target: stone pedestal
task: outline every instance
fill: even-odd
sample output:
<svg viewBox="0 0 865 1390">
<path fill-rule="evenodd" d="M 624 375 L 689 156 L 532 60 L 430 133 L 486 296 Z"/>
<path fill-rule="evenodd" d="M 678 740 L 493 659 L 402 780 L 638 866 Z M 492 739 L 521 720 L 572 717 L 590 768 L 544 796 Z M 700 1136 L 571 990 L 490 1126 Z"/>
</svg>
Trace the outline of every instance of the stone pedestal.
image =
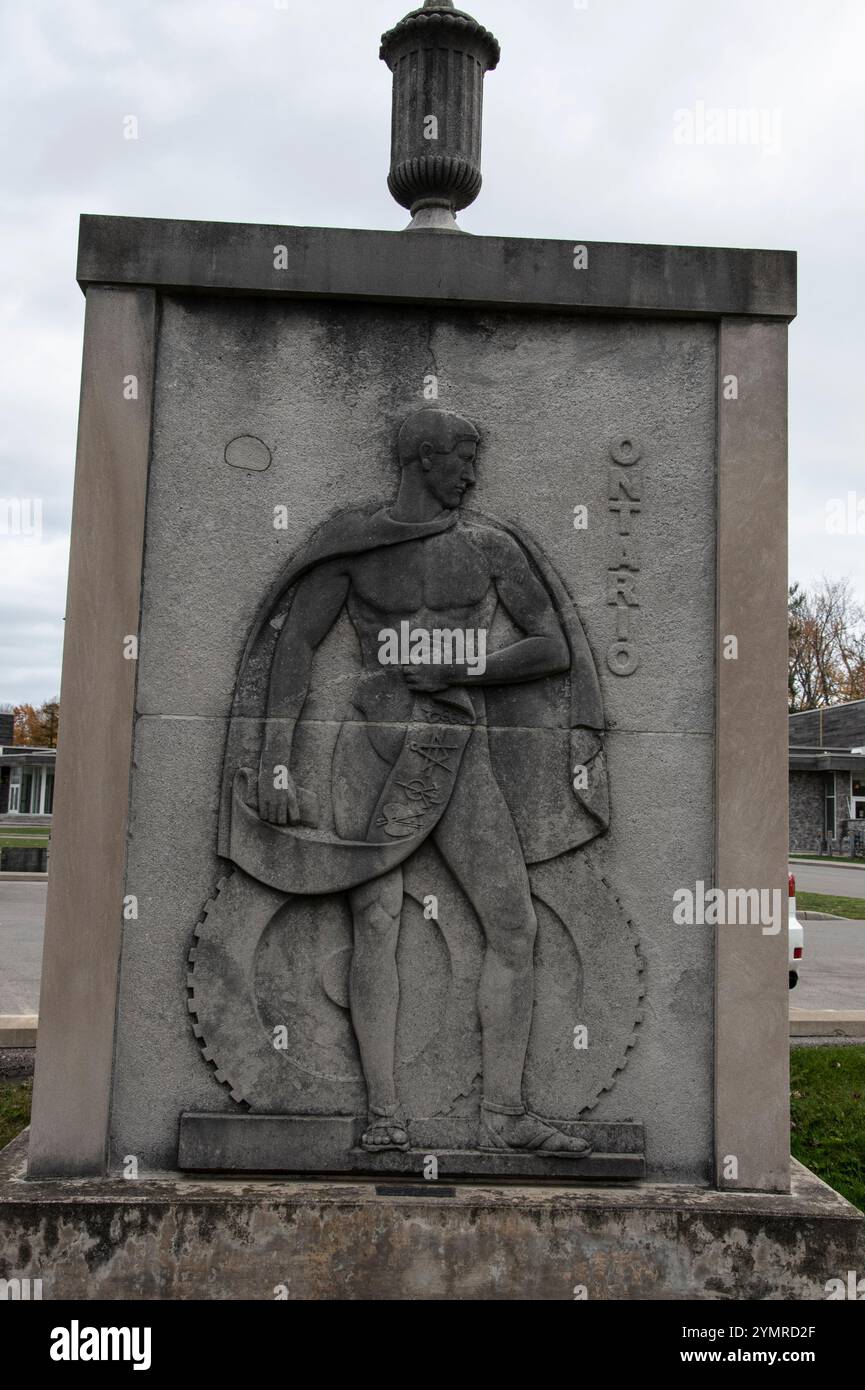
<svg viewBox="0 0 865 1390">
<path fill-rule="evenodd" d="M 792 253 L 441 235 L 479 193 L 483 76 L 499 63 L 498 40 L 450 0 L 426 0 L 381 41 L 395 83 L 390 191 L 414 216 L 407 233 L 84 217 L 77 273 L 87 304 L 53 844 L 28 1178 L 18 1144 L 0 1198 L 0 1248 L 9 1278 L 43 1278 L 50 1297 L 377 1298 L 815 1298 L 861 1254 L 862 1218 L 808 1174 L 790 1167 L 788 1101 L 786 328 L 796 311 Z"/>
<path fill-rule="evenodd" d="M 782 252 L 639 246 L 84 217 L 78 271 L 87 311 L 58 779 L 30 1159 L 34 1179 L 231 1166 L 296 1170 L 298 1133 L 314 1133 L 306 1169 L 356 1173 L 371 1098 L 357 1039 L 351 951 L 366 908 L 345 889 L 400 872 L 395 1075 L 406 1174 L 426 1156 L 484 1175 L 490 1146 L 512 1121 L 480 1110 L 497 1054 L 482 1057 L 478 999 L 495 933 L 520 924 L 519 971 L 535 926 L 533 1005 L 521 1097 L 554 1135 L 542 1153 L 524 1144 L 522 1174 L 611 1175 L 617 1152 L 651 1181 L 781 1192 L 789 1186 L 787 965 L 784 923 L 716 925 L 700 905 L 689 923 L 675 918 L 678 893 L 786 897 L 786 332 L 795 310 L 795 257 Z M 358 648 L 359 598 L 412 614 L 419 574 L 399 559 L 409 540 L 441 558 L 423 581 L 457 607 L 486 593 L 502 600 L 488 637 L 491 660 L 539 623 L 525 683 L 389 705 L 406 690 Z M 294 655 L 281 646 L 299 585 L 305 618 L 333 601 L 315 584 L 339 560 L 346 605 L 317 651 L 290 761 L 300 795 L 297 827 L 268 822 L 261 809 L 264 715 L 278 723 Z M 432 519 L 407 523 L 391 511 L 407 474 Z M 454 497 L 436 478 L 462 448 Z M 78 812 L 96 777 L 101 796 L 86 820 Z M 611 1134 L 641 1134 L 638 1149 L 610 1147 Z M 369 787 L 391 765 L 377 810 Z M 346 738 L 354 762 L 340 775 L 337 756 Z M 587 1169 L 583 1138 L 599 1135 Z"/>
<path fill-rule="evenodd" d="M 6 1150 L 0 1165 L 0 1278 L 42 1279 L 42 1299 L 387 1300 L 824 1300 L 828 1281 L 865 1268 L 865 1217 L 795 1162 L 790 1194 L 724 1193 L 672 1185 L 462 1185 L 402 1178 L 375 1182 L 185 1179 L 160 1174 L 145 1182 L 101 1179 L 46 1182 L 25 1181 L 26 1135 Z"/>
</svg>

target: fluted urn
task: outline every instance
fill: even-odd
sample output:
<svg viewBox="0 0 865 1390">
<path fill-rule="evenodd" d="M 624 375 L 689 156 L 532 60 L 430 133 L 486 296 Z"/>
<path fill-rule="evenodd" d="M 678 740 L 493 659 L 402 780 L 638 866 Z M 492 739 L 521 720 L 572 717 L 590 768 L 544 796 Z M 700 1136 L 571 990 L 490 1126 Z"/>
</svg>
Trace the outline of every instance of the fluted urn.
<svg viewBox="0 0 865 1390">
<path fill-rule="evenodd" d="M 412 227 L 457 231 L 455 214 L 476 200 L 482 185 L 481 164 L 483 88 L 485 74 L 497 66 L 501 52 L 498 40 L 473 17 L 454 7 L 450 0 L 427 0 L 423 7 L 414 10 L 382 37 L 381 56 L 393 74 L 392 150 L 388 187 L 397 202 L 412 212 Z"/>
</svg>

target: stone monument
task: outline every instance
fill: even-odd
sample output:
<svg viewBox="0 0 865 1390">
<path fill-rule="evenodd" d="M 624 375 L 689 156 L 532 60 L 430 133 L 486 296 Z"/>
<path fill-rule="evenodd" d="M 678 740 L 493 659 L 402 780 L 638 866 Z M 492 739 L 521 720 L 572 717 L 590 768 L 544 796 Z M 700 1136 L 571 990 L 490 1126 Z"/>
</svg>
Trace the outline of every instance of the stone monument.
<svg viewBox="0 0 865 1390">
<path fill-rule="evenodd" d="M 284 1166 L 368 1167 L 371 1154 L 448 1151 L 448 1169 L 506 1170 L 547 1171 L 540 1159 L 587 1157 L 598 1142 L 578 1123 L 622 1063 L 640 1015 L 640 972 L 633 931 L 604 883 L 583 868 L 579 850 L 609 828 L 602 697 L 590 647 L 567 589 L 536 543 L 516 527 L 462 508 L 485 467 L 477 425 L 451 412 L 426 406 L 407 415 L 397 434 L 399 484 L 395 498 L 335 513 L 282 571 L 247 640 L 235 691 L 224 762 L 219 854 L 236 867 L 197 929 L 188 986 L 197 1037 L 235 1099 L 249 1104 L 254 1115 L 184 1115 L 181 1127 L 182 1164 L 194 1168 L 230 1165 L 260 1170 Z M 345 667 L 346 695 L 313 718 L 316 660 L 332 632 L 334 656 Z M 590 1065 L 575 1065 L 570 1054 L 580 1008 L 605 1019 Z M 631 1153 L 600 1165 L 623 1175 L 642 1171 L 642 1161 Z M 527 1101 L 570 1122 L 571 1131 L 539 1116 Z M 604 921 L 603 946 L 592 941 L 596 918 Z"/>
<path fill-rule="evenodd" d="M 56 806 L 32 1132 L 4 1156 L 0 1233 L 28 1249 L 56 1296 L 150 1296 L 265 1297 L 289 1278 L 294 1297 L 561 1297 L 584 1285 L 592 1297 L 821 1297 L 822 1281 L 861 1258 L 862 1220 L 833 1192 L 789 1161 L 786 922 L 759 906 L 786 900 L 786 336 L 795 311 L 795 256 L 784 252 L 547 241 L 468 236 L 455 219 L 480 194 L 483 79 L 500 61 L 498 40 L 467 13 L 429 0 L 382 38 L 394 90 L 390 192 L 412 217 L 405 231 L 382 232 L 84 217 L 78 271 L 87 311 Z M 51 1240 L 60 1204 L 66 1233 L 59 1253 Z"/>
</svg>

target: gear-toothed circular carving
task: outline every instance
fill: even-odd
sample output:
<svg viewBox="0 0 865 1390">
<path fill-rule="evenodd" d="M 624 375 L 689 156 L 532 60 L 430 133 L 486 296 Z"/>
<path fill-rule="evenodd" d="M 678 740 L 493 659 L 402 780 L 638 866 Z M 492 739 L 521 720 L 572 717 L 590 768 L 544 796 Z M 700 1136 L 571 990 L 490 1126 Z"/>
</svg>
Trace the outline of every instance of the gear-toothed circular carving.
<svg viewBox="0 0 865 1390">
<path fill-rule="evenodd" d="M 268 889 L 237 870 L 219 881 L 215 896 L 204 905 L 202 916 L 194 931 L 194 943 L 188 955 L 187 1005 L 192 1021 L 192 1027 L 205 1061 L 210 1064 L 218 1081 L 226 1086 L 235 1101 L 249 1106 L 259 1070 L 277 1069 L 281 1059 L 258 1021 L 252 984 L 255 953 L 261 933 L 285 899 L 285 895 Z"/>
<path fill-rule="evenodd" d="M 581 851 L 532 867 L 530 874 L 539 923 L 535 963 L 536 991 L 533 1024 L 523 1088 L 529 1107 L 551 1118 L 566 1121 L 593 1109 L 627 1065 L 638 1038 L 644 992 L 644 967 L 637 930 L 610 885 Z M 577 1029 L 585 1029 L 586 1047 L 574 1048 Z M 576 969 L 563 944 L 565 935 L 576 957 Z"/>
<path fill-rule="evenodd" d="M 259 1112 L 362 1114 L 366 1092 L 348 1012 L 347 976 L 351 941 L 345 904 L 340 899 L 290 900 L 235 870 L 206 905 L 189 956 L 188 1007 L 203 1056 L 235 1100 Z M 525 1096 L 532 1110 L 566 1123 L 593 1109 L 628 1062 L 642 1016 L 643 968 L 635 927 L 608 883 L 579 851 L 530 869 L 539 927 L 535 961 L 535 1006 L 525 1074 Z M 443 1116 L 475 1106 L 481 1090 L 480 1042 L 476 1003 L 483 958 L 483 939 L 464 902 L 430 849 L 425 848 L 407 865 L 405 906 L 398 959 L 403 1004 L 397 1035 L 397 1088 L 409 1115 Z M 439 923 L 423 922 L 419 906 L 431 882 L 438 887 Z M 573 1048 L 576 1028 L 587 1030 L 587 1048 Z M 285 1030 L 279 1048 L 273 1044 L 277 1027 Z"/>
<path fill-rule="evenodd" d="M 287 897 L 235 870 L 205 908 L 189 958 L 188 1005 L 202 1053 L 235 1099 L 255 1110 L 276 1113 L 316 1111 L 332 1114 L 359 1113 L 364 1107 L 366 1090 L 348 1007 L 348 983 L 352 938 L 345 895 L 316 898 Z M 397 961 L 401 984 L 396 1043 L 396 1081 L 405 1105 L 413 1115 L 447 1113 L 457 1099 L 469 1095 L 480 1069 L 479 1043 L 476 1036 L 475 999 L 482 957 L 481 944 L 452 886 L 442 885 L 439 896 L 443 921 L 438 924 L 423 919 L 423 896 L 436 871 L 423 848 L 405 871 L 405 893 Z"/>
</svg>

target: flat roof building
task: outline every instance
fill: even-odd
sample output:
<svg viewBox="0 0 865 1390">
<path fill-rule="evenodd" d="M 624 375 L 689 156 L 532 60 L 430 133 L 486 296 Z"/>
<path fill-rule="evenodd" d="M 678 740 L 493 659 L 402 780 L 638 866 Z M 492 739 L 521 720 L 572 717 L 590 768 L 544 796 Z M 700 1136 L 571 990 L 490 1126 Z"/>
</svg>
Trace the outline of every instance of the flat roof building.
<svg viewBox="0 0 865 1390">
<path fill-rule="evenodd" d="M 51 817 L 53 806 L 56 749 L 18 745 L 13 743 L 14 717 L 11 713 L 0 713 L 0 816 Z"/>
<path fill-rule="evenodd" d="M 849 853 L 853 847 L 851 836 L 865 835 L 865 699 L 836 706 L 799 712 L 789 716 L 790 826 L 790 852 L 813 853 L 830 847 Z"/>
</svg>

